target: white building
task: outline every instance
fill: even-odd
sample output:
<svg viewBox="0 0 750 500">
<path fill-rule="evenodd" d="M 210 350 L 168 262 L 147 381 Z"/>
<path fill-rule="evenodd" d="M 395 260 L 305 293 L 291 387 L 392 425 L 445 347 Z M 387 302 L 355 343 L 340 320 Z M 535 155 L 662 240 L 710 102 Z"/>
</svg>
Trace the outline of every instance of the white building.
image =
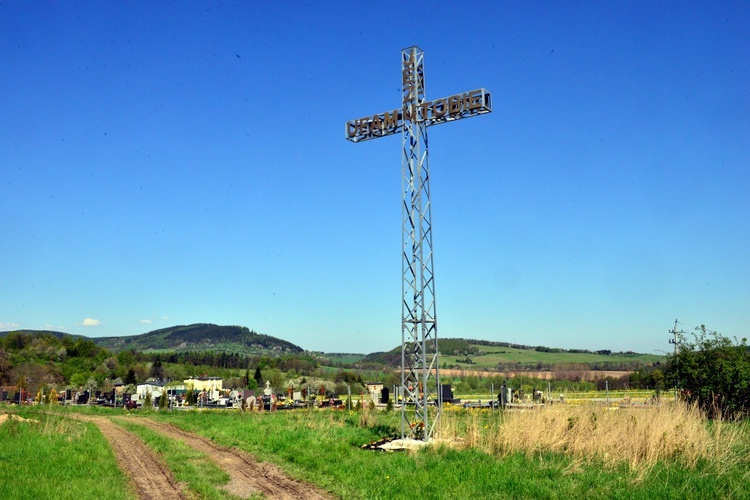
<svg viewBox="0 0 750 500">
<path fill-rule="evenodd" d="M 147 394 L 150 394 L 152 402 L 156 402 L 156 398 L 160 397 L 165 387 L 165 382 L 160 382 L 153 381 L 149 382 L 145 382 L 137 385 L 136 394 L 131 399 L 142 404 L 145 401 Z"/>
<path fill-rule="evenodd" d="M 191 389 L 200 393 L 205 392 L 210 400 L 218 400 L 223 394 L 223 380 L 219 377 L 194 377 L 189 379 L 185 379 L 184 383 L 187 390 Z"/>
</svg>

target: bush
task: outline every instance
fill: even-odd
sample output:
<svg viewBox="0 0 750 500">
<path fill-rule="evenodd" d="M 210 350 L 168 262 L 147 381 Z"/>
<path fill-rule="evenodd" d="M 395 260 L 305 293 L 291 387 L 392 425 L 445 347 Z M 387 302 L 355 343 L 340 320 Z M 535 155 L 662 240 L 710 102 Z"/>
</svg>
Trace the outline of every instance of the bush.
<svg viewBox="0 0 750 500">
<path fill-rule="evenodd" d="M 687 402 L 695 402 L 712 417 L 720 413 L 725 416 L 736 417 L 750 414 L 750 352 L 746 339 L 734 342 L 720 334 L 706 329 L 705 325 L 701 325 L 693 335 L 694 339 L 691 343 L 683 338 L 679 341 L 677 353 L 668 357 L 667 382 L 680 389 Z"/>
</svg>

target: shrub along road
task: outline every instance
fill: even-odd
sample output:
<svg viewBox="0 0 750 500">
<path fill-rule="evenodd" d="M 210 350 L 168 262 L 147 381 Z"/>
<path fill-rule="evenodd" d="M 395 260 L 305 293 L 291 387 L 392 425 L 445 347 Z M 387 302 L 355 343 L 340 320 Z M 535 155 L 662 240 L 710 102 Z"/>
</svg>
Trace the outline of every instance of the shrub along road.
<svg viewBox="0 0 750 500">
<path fill-rule="evenodd" d="M 204 454 L 219 467 L 229 474 L 230 482 L 223 488 L 227 493 L 240 498 L 249 498 L 261 494 L 268 498 L 287 500 L 298 499 L 320 500 L 329 498 L 326 494 L 309 485 L 290 478 L 274 465 L 266 463 L 260 463 L 251 456 L 241 451 L 219 446 L 208 439 L 182 430 L 170 425 L 139 418 L 126 421 L 144 425 L 167 437 L 178 440 Z M 183 489 L 163 462 L 141 439 L 104 417 L 70 414 L 71 417 L 95 424 L 110 443 L 120 468 L 129 476 L 139 498 L 153 500 L 186 499 Z"/>
</svg>

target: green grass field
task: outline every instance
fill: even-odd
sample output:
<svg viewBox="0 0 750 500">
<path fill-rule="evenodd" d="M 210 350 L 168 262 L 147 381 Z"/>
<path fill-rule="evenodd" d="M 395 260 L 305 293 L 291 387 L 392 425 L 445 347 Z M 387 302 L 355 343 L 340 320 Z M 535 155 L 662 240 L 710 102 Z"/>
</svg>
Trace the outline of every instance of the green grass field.
<svg viewBox="0 0 750 500">
<path fill-rule="evenodd" d="M 572 353 L 568 352 L 558 353 L 541 352 L 528 349 L 519 349 L 507 347 L 500 347 L 476 345 L 475 348 L 484 352 L 483 356 L 471 356 L 472 365 L 466 365 L 477 370 L 483 367 L 494 367 L 501 363 L 518 363 L 522 365 L 531 365 L 542 363 L 547 365 L 558 364 L 622 363 L 636 362 L 651 363 L 665 360 L 664 356 L 648 354 L 640 354 L 631 356 L 619 355 L 609 355 L 582 353 Z M 461 364 L 465 356 L 441 355 L 440 363 L 446 362 L 448 365 Z"/>
<path fill-rule="evenodd" d="M 36 407 L 24 407 L 15 414 L 28 420 L 7 419 L 0 427 L 0 499 L 85 499 L 89 498 L 128 499 L 135 498 L 130 492 L 125 477 L 118 466 L 106 440 L 94 425 L 72 420 L 56 414 L 41 411 Z"/>
<path fill-rule="evenodd" d="M 587 435 L 575 436 L 570 445 L 557 448 L 515 451 L 492 440 L 502 425 L 513 423 L 498 412 L 470 411 L 454 408 L 446 422 L 457 435 L 462 446 L 435 446 L 419 452 L 388 453 L 362 450 L 359 446 L 398 431 L 400 420 L 398 413 L 307 410 L 266 413 L 242 413 L 238 411 L 200 411 L 136 413 L 130 418 L 154 418 L 210 438 L 220 445 L 236 447 L 255 455 L 259 460 L 273 462 L 298 479 L 316 484 L 338 498 L 382 499 L 433 498 L 750 498 L 746 485 L 750 479 L 750 431 L 747 424 L 725 424 L 724 431 L 732 430 L 733 440 L 723 442 L 721 449 L 687 462 L 679 450 L 640 467 L 611 457 L 605 452 L 574 454 L 573 446 L 587 445 Z M 25 416 L 39 419 L 39 423 L 16 422 L 0 426 L 0 498 L 128 498 L 125 485 L 103 438 L 90 426 L 33 408 L 24 410 Z M 124 424 L 160 453 L 178 478 L 198 477 L 199 484 L 190 486 L 198 498 L 221 498 L 226 496 L 216 488 L 225 480 L 203 457 L 140 426 Z M 637 417 L 640 422 L 650 422 L 650 413 L 639 413 L 605 434 L 614 442 L 653 439 L 627 423 Z M 512 415 L 523 427 L 510 427 L 506 440 L 526 433 L 532 438 L 545 433 L 544 414 L 535 416 L 543 420 L 524 425 L 521 412 Z M 562 419 L 562 436 L 571 429 L 586 433 L 606 420 L 580 417 L 581 413 Z M 97 414 L 122 415 L 122 411 L 98 410 Z M 61 480 L 68 486 L 65 490 L 49 486 Z M 710 431 L 710 423 L 698 423 Z M 671 420 L 663 432 L 670 433 Z"/>
<path fill-rule="evenodd" d="M 412 498 L 417 494 L 425 498 L 567 498 L 573 496 L 588 498 L 713 498 L 742 496 L 748 475 L 747 456 L 720 469 L 706 460 L 691 468 L 669 461 L 662 461 L 647 469 L 631 471 L 627 463 L 611 466 L 596 460 L 588 461 L 562 453 L 541 452 L 536 454 L 513 453 L 498 455 L 474 449 L 431 448 L 420 453 L 386 453 L 360 450 L 360 445 L 397 431 L 400 420 L 397 414 L 370 416 L 362 426 L 363 416 L 353 412 L 304 411 L 257 414 L 244 414 L 228 412 L 173 414 L 162 414 L 157 417 L 186 429 L 209 437 L 220 444 L 239 447 L 265 460 L 276 463 L 297 478 L 315 483 L 342 498 Z M 482 416 L 488 429 L 499 415 L 483 412 Z M 474 418 L 471 413 L 458 410 L 459 418 Z M 623 428 L 622 440 L 632 439 Z"/>
</svg>

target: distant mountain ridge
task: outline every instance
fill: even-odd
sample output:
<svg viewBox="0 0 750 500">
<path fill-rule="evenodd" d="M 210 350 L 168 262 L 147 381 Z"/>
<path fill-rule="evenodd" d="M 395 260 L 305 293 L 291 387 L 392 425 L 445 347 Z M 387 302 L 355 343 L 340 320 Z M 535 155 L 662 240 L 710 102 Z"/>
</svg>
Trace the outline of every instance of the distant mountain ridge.
<svg viewBox="0 0 750 500">
<path fill-rule="evenodd" d="M 366 354 L 341 353 L 337 355 L 327 354 L 323 352 L 306 350 L 288 341 L 256 332 L 244 326 L 224 326 L 207 323 L 173 326 L 131 336 L 90 337 L 47 330 L 28 330 L 0 331 L 0 338 L 14 332 L 38 335 L 50 335 L 60 338 L 67 337 L 83 339 L 114 352 L 125 350 L 187 352 L 220 352 L 252 356 L 310 353 L 325 357 L 350 359 L 346 363 L 383 364 L 394 367 L 401 366 L 401 346 L 398 345 L 389 351 Z M 612 352 L 608 350 L 565 349 L 523 345 L 514 343 L 458 338 L 438 339 L 441 356 L 452 364 L 463 363 L 477 367 L 488 363 L 494 353 L 508 359 L 494 359 L 494 365 L 516 358 L 527 364 L 531 362 L 558 363 L 563 359 L 558 356 L 551 361 L 556 353 L 567 357 L 565 362 L 602 363 L 609 365 L 631 362 L 638 363 L 657 361 L 661 356 L 637 354 L 631 351 L 623 352 Z M 523 357 L 511 355 L 511 351 L 523 352 Z"/>
<path fill-rule="evenodd" d="M 4 337 L 12 333 L 16 333 L 32 335 L 51 335 L 59 339 L 61 339 L 65 337 L 69 337 L 75 339 L 81 338 L 82 339 L 88 339 L 90 338 L 82 335 L 64 333 L 64 332 L 49 330 L 41 330 L 21 329 L 19 330 L 12 330 L 0 331 L 0 337 Z"/>
<path fill-rule="evenodd" d="M 294 354 L 304 352 L 302 348 L 290 342 L 272 336 L 261 334 L 242 326 L 223 326 L 212 324 L 199 323 L 201 324 L 182 325 L 165 328 L 134 336 L 127 336 L 91 338 L 97 345 L 113 351 L 132 350 L 146 351 L 151 350 L 186 351 L 219 351 L 245 353 L 249 354 L 254 352 L 267 351 Z"/>
</svg>

